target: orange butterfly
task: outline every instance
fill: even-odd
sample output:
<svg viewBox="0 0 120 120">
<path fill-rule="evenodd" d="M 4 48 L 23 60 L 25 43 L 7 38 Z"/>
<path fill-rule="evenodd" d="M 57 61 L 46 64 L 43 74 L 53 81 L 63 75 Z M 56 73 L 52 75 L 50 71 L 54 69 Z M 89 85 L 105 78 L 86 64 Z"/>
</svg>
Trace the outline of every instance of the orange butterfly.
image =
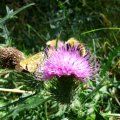
<svg viewBox="0 0 120 120">
<path fill-rule="evenodd" d="M 17 65 L 16 65 L 15 69 L 18 71 L 23 71 L 23 70 L 27 71 L 31 73 L 34 73 L 36 71 L 38 64 L 42 63 L 41 64 L 44 62 L 45 57 L 45 53 L 44 52 L 40 52 L 24 60 L 20 61 L 21 62 Z"/>
</svg>

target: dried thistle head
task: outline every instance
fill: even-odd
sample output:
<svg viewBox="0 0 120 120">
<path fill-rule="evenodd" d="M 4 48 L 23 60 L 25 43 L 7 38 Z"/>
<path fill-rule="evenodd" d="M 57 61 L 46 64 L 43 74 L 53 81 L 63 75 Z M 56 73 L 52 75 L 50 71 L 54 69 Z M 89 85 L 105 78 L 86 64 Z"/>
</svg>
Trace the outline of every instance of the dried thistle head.
<svg viewBox="0 0 120 120">
<path fill-rule="evenodd" d="M 19 64 L 20 61 L 25 58 L 24 54 L 22 52 L 15 48 L 11 47 L 6 47 L 8 48 L 0 48 L 0 66 L 2 67 L 15 68 L 16 65 Z"/>
</svg>

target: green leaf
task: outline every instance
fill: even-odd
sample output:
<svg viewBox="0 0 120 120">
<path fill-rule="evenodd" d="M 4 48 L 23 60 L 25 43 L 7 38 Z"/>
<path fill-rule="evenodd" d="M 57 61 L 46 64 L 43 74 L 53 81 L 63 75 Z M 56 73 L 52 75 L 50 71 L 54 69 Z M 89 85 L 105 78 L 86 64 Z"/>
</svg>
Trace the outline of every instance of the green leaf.
<svg viewBox="0 0 120 120">
<path fill-rule="evenodd" d="M 35 4 L 36 3 L 33 3 L 26 5 L 13 12 L 13 10 L 11 10 L 7 7 L 6 6 L 7 12 L 8 14 L 3 18 L 0 19 L 0 24 L 4 24 L 8 19 L 13 18 L 13 16 L 14 16 L 23 10 Z"/>
</svg>

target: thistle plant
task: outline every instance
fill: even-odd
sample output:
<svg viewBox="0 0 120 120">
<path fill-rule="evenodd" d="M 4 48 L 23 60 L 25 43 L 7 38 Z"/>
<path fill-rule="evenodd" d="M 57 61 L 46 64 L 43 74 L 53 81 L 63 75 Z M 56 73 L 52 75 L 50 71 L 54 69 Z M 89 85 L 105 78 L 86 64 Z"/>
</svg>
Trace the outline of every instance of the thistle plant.
<svg viewBox="0 0 120 120">
<path fill-rule="evenodd" d="M 72 96 L 74 92 L 75 86 L 77 85 L 75 80 L 79 80 L 79 82 L 86 82 L 92 77 L 96 70 L 95 69 L 93 65 L 92 63 L 91 65 L 91 58 L 89 54 L 87 52 L 85 56 L 81 56 L 79 51 L 78 48 L 77 50 L 78 46 L 74 46 L 72 47 L 68 45 L 65 44 L 57 48 L 52 49 L 52 53 L 49 55 L 48 56 L 44 63 L 44 66 L 43 64 L 38 66 L 37 73 L 43 73 L 43 76 L 39 79 L 50 80 L 56 78 L 52 83 L 53 83 L 51 90 L 52 93 L 57 99 L 58 100 L 63 103 L 70 103 Z M 47 51 L 49 54 L 49 49 Z M 38 77 L 37 75 L 36 77 Z"/>
</svg>

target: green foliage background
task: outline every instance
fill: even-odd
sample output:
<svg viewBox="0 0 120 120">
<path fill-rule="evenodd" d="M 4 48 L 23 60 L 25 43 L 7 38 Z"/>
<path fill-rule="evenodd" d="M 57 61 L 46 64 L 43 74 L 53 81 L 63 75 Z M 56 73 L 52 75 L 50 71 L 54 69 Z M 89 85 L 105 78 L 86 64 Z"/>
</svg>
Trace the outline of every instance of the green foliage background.
<svg viewBox="0 0 120 120">
<path fill-rule="evenodd" d="M 98 77 L 93 81 L 86 83 L 86 88 L 84 84 L 80 84 L 77 91 L 76 90 L 76 95 L 71 105 L 63 105 L 54 100 L 49 91 L 50 82 L 46 82 L 36 81 L 32 74 L 24 73 L 19 73 L 14 70 L 4 69 L 0 69 L 0 88 L 17 88 L 29 91 L 33 91 L 33 94 L 21 94 L 0 92 L 0 119 L 27 120 L 91 120 L 106 120 L 111 119 L 115 120 L 120 119 L 120 93 L 119 95 L 120 87 L 120 32 L 120 7 L 120 0 L 77 0 L 79 1 L 71 0 L 23 0 L 19 1 L 13 0 L 12 1 L 8 0 L 4 1 L 4 0 L 0 4 L 0 43 L 1 47 L 6 46 L 12 46 L 17 48 L 26 54 L 32 54 L 37 52 L 41 50 L 45 45 L 46 41 L 53 39 L 59 36 L 62 40 L 66 41 L 69 37 L 74 37 L 81 41 L 85 43 L 86 45 L 96 57 L 96 59 L 100 61 L 100 73 Z M 34 5 L 29 3 L 36 3 Z M 25 8 L 22 6 L 26 6 Z"/>
</svg>

